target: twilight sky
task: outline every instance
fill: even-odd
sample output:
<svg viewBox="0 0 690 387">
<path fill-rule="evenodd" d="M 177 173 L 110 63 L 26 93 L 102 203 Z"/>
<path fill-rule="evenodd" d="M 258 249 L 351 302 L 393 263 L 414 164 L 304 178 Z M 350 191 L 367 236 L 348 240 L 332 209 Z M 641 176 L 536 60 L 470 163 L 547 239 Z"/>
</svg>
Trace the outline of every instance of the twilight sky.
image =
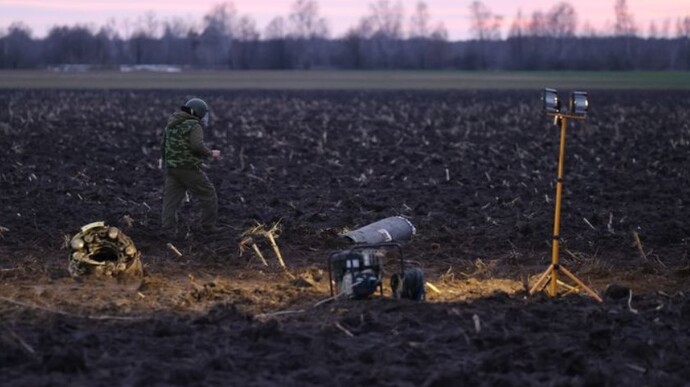
<svg viewBox="0 0 690 387">
<path fill-rule="evenodd" d="M 83 24 L 99 27 L 114 19 L 118 31 L 127 33 L 125 25 L 132 25 L 146 13 L 152 10 L 159 20 L 170 20 L 175 17 L 183 18 L 192 24 L 200 24 L 204 14 L 208 13 L 212 7 L 224 0 L 21 0 L 0 0 L 0 35 L 12 22 L 21 21 L 32 29 L 34 37 L 44 37 L 51 26 Z M 675 35 L 675 22 L 680 17 L 690 16 L 690 0 L 628 0 L 627 4 L 634 17 L 642 35 L 646 35 L 652 20 L 661 29 L 668 22 L 670 35 Z M 432 25 L 443 22 L 448 31 L 451 41 L 469 38 L 469 6 L 472 0 L 425 0 L 431 13 Z M 320 14 L 328 20 L 332 36 L 342 35 L 348 28 L 355 25 L 361 17 L 369 13 L 369 5 L 376 0 L 318 0 Z M 240 15 L 249 15 L 255 20 L 259 30 L 262 34 L 266 26 L 274 17 L 288 15 L 295 0 L 236 0 L 232 1 Z M 503 16 L 503 38 L 519 9 L 525 18 L 539 10 L 546 12 L 558 2 L 553 0 L 483 0 L 484 4 L 496 14 Z M 569 2 L 575 7 L 578 17 L 578 31 L 586 22 L 599 31 L 610 27 L 614 19 L 614 0 L 582 0 Z M 418 0 L 401 0 L 405 13 L 405 28 Z"/>
</svg>

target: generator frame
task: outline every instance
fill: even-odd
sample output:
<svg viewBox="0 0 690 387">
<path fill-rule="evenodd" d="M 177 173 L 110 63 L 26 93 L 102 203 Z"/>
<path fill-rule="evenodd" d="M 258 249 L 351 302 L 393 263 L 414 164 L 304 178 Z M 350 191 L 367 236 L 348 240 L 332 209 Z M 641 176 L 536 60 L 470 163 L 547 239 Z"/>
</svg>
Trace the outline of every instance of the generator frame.
<svg viewBox="0 0 690 387">
<path fill-rule="evenodd" d="M 335 297 L 334 281 L 333 274 L 333 258 L 339 254 L 346 252 L 350 253 L 368 249 L 396 249 L 399 257 L 400 269 L 400 275 L 404 275 L 404 258 L 402 248 L 399 243 L 389 243 L 367 244 L 357 245 L 350 248 L 332 252 L 328 258 L 328 262 L 329 284 L 331 297 Z M 378 287 L 381 296 L 383 296 L 383 261 L 378 261 L 379 271 L 379 275 L 380 275 Z M 352 273 L 348 274 L 352 276 Z"/>
</svg>

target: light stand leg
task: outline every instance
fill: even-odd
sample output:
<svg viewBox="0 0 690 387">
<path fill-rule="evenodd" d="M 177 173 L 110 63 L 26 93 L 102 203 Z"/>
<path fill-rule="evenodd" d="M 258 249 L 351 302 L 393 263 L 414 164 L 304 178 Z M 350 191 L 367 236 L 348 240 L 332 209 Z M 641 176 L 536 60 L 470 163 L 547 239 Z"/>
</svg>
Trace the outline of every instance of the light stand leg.
<svg viewBox="0 0 690 387">
<path fill-rule="evenodd" d="M 552 248 L 552 260 L 553 272 L 548 293 L 552 297 L 557 296 L 558 286 L 559 256 L 559 247 L 560 221 L 562 205 L 563 178 L 564 174 L 565 146 L 567 119 L 564 117 L 560 117 L 560 136 L 559 153 L 557 175 L 554 220 Z"/>
<path fill-rule="evenodd" d="M 567 269 L 565 267 L 561 267 L 561 269 L 565 275 L 571 279 L 574 282 L 583 290 L 598 301 L 602 303 L 602 300 L 600 296 L 587 286 L 573 274 Z"/>
<path fill-rule="evenodd" d="M 553 270 L 553 266 L 551 264 L 547 269 L 539 278 L 535 283 L 531 289 L 529 293 L 533 294 L 538 291 L 542 290 L 548 279 Z"/>
<path fill-rule="evenodd" d="M 530 291 L 531 294 L 542 289 L 550 279 L 547 292 L 549 296 L 554 297 L 558 295 L 558 288 L 560 284 L 566 285 L 558 279 L 558 273 L 561 271 L 581 288 L 598 301 L 602 302 L 601 298 L 568 270 L 560 264 L 559 258 L 560 236 L 560 223 L 562 204 L 563 183 L 565 151 L 565 144 L 567 124 L 566 116 L 558 115 L 556 117 L 560 122 L 560 139 L 556 190 L 553 233 L 552 254 L 552 262 L 548 269 L 541 275 Z"/>
</svg>

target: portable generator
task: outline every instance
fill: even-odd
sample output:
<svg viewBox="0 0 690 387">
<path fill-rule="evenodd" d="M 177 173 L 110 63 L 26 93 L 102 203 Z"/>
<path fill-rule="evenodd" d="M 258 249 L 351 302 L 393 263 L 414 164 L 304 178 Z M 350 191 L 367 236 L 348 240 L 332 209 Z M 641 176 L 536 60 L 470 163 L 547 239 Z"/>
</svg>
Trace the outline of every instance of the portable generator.
<svg viewBox="0 0 690 387">
<path fill-rule="evenodd" d="M 405 270 L 402 249 L 398 243 L 382 243 L 361 245 L 332 253 L 329 257 L 329 278 L 331 297 L 344 296 L 353 299 L 362 299 L 373 295 L 377 290 L 383 295 L 384 262 L 396 256 L 399 263 L 399 270 L 391 275 L 392 295 L 397 298 L 407 298 L 418 301 L 424 300 L 424 286 L 423 275 L 420 269 L 411 269 Z"/>
<path fill-rule="evenodd" d="M 399 256 L 401 268 L 403 264 L 402 251 L 399 244 L 392 243 L 360 245 L 333 253 L 329 256 L 329 277 L 331 296 L 341 295 L 357 299 L 365 298 L 375 293 L 377 289 L 383 295 L 383 289 L 382 285 L 384 260 L 389 252 L 396 251 Z"/>
</svg>

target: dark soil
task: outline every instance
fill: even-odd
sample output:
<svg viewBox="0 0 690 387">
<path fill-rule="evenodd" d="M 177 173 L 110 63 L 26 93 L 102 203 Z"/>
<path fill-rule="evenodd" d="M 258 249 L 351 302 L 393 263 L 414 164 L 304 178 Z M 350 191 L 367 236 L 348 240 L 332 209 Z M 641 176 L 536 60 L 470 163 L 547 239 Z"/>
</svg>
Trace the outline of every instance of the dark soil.
<svg viewBox="0 0 690 387">
<path fill-rule="evenodd" d="M 690 92 L 590 92 L 591 113 L 586 121 L 571 122 L 567 135 L 563 216 L 561 223 L 561 262 L 604 298 L 603 304 L 586 295 L 564 294 L 555 298 L 526 292 L 550 262 L 559 131 L 540 110 L 539 92 L 204 92 L 214 114 L 205 141 L 224 152 L 223 160 L 209 162 L 207 172 L 218 190 L 222 233 L 208 237 L 197 230 L 199 207 L 193 198 L 181 208 L 181 235 L 173 240 L 158 236 L 162 174 L 158 167 L 160 135 L 168 115 L 191 95 L 173 91 L 4 91 L 0 93 L 0 209 L 0 381 L 9 385 L 169 385 L 173 384 L 264 385 L 684 385 L 689 379 L 690 317 L 688 243 L 690 232 Z M 427 303 L 393 299 L 389 293 L 366 300 L 323 301 L 330 296 L 326 261 L 331 251 L 348 246 L 336 235 L 392 215 L 406 215 L 417 228 L 417 236 L 402 245 L 406 264 L 422 268 L 427 282 Z M 85 224 L 100 220 L 122 229 L 139 247 L 147 274 L 141 283 L 69 278 L 67 241 Z M 267 242 L 258 244 L 271 265 L 265 268 L 250 250 L 239 250 L 240 234 L 256 224 L 281 226 L 278 241 L 290 275 L 281 271 Z M 388 275 L 397 269 L 394 261 L 385 264 Z M 165 244 L 172 243 L 182 254 L 181 258 Z"/>
</svg>

